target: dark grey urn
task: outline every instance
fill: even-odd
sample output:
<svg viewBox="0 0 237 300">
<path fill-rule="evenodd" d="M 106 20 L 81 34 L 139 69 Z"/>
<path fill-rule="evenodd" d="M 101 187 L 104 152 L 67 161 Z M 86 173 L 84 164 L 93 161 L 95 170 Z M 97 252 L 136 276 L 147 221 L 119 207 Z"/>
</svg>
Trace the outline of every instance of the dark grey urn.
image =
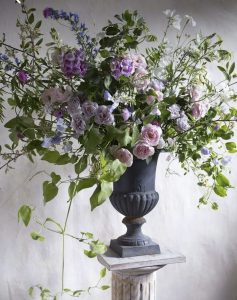
<svg viewBox="0 0 237 300">
<path fill-rule="evenodd" d="M 127 228 L 127 233 L 111 241 L 110 248 L 114 251 L 121 257 L 127 257 L 143 255 L 158 254 L 160 253 L 160 249 L 159 245 L 152 241 L 151 238 L 143 234 L 141 228 L 146 221 L 144 217 L 147 214 L 155 207 L 159 199 L 159 195 L 155 190 L 155 181 L 157 161 L 159 153 L 155 153 L 149 163 L 144 160 L 135 159 L 132 166 L 126 169 L 126 171 L 114 185 L 113 192 L 109 199 L 116 210 L 125 216 L 123 222 Z"/>
</svg>

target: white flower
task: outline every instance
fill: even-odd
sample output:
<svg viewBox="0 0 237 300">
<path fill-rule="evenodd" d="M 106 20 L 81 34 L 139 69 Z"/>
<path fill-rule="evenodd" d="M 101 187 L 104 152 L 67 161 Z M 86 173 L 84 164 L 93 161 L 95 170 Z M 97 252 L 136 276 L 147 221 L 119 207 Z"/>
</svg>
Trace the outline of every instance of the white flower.
<svg viewBox="0 0 237 300">
<path fill-rule="evenodd" d="M 227 114 L 229 113 L 230 109 L 229 105 L 223 102 L 220 106 L 220 108 L 222 112 L 222 113 Z"/>
<path fill-rule="evenodd" d="M 193 27 L 197 26 L 196 25 L 196 22 L 193 18 L 192 16 L 186 15 L 185 16 L 186 18 L 190 20 Z"/>
<path fill-rule="evenodd" d="M 182 17 L 181 19 L 180 15 L 175 15 L 173 18 L 172 25 L 175 29 L 180 30 L 181 29 L 181 25 Z"/>
<path fill-rule="evenodd" d="M 163 149 L 165 146 L 165 142 L 163 138 L 161 137 L 157 146 L 157 149 Z"/>
<path fill-rule="evenodd" d="M 161 115 L 161 111 L 156 107 L 151 111 L 151 115 L 155 115 L 160 116 Z"/>
<path fill-rule="evenodd" d="M 174 15 L 175 11 L 175 10 L 166 9 L 166 10 L 162 12 L 168 17 L 172 17 Z"/>
</svg>

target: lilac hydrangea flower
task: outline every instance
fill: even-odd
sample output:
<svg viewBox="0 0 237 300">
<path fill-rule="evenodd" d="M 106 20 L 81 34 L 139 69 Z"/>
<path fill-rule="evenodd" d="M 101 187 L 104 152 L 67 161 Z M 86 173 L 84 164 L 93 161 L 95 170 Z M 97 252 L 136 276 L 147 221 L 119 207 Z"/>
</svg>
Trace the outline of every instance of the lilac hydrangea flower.
<svg viewBox="0 0 237 300">
<path fill-rule="evenodd" d="M 110 112 L 108 107 L 103 105 L 101 106 L 99 106 L 99 107 L 96 114 L 95 118 L 95 122 L 98 124 L 110 125 L 111 124 L 114 122 L 114 117 L 112 113 Z"/>
<path fill-rule="evenodd" d="M 179 105 L 175 104 L 172 105 L 167 109 L 170 113 L 170 119 L 176 119 L 180 117 L 180 109 L 181 109 Z"/>
<path fill-rule="evenodd" d="M 203 155 L 210 155 L 210 150 L 206 147 L 202 147 L 201 152 Z"/>
<path fill-rule="evenodd" d="M 216 158 L 215 157 L 212 161 L 214 165 L 218 165 L 219 164 L 219 160 Z"/>
<path fill-rule="evenodd" d="M 72 116 L 72 119 L 71 126 L 75 131 L 77 135 L 81 135 L 85 133 L 84 132 L 86 128 L 86 124 L 84 120 L 82 115 L 80 114 L 76 114 Z"/>
<path fill-rule="evenodd" d="M 176 123 L 179 131 L 183 132 L 188 130 L 190 127 L 189 123 L 188 122 L 188 118 L 184 113 L 183 111 L 180 115 L 180 116 L 177 120 L 176 118 Z"/>
<path fill-rule="evenodd" d="M 67 77 L 71 77 L 74 75 L 78 75 L 82 77 L 84 77 L 87 71 L 87 65 L 85 61 L 85 56 L 83 51 L 81 50 L 77 50 L 71 51 L 66 52 L 63 56 L 61 64 L 61 68 L 63 72 Z"/>
<path fill-rule="evenodd" d="M 98 104 L 94 102 L 88 101 L 87 101 L 82 104 L 82 111 L 86 119 L 90 119 L 90 118 L 95 116 L 98 108 Z"/>
<path fill-rule="evenodd" d="M 20 70 L 17 75 L 18 79 L 23 85 L 27 83 L 26 82 L 28 81 L 28 75 L 26 71 L 22 70 Z"/>
<path fill-rule="evenodd" d="M 150 87 L 156 91 L 162 91 L 164 88 L 164 84 L 163 82 L 156 79 L 152 79 L 149 85 L 149 87 Z"/>
<path fill-rule="evenodd" d="M 119 58 L 113 59 L 110 65 L 112 75 L 116 80 L 119 79 L 120 76 L 123 76 L 128 77 L 133 74 L 135 70 L 133 60 L 129 57 L 125 57 L 123 58 Z"/>
<path fill-rule="evenodd" d="M 73 96 L 68 103 L 67 109 L 68 113 L 72 116 L 75 114 L 77 114 L 81 112 L 81 109 L 80 100 L 78 96 Z"/>
</svg>

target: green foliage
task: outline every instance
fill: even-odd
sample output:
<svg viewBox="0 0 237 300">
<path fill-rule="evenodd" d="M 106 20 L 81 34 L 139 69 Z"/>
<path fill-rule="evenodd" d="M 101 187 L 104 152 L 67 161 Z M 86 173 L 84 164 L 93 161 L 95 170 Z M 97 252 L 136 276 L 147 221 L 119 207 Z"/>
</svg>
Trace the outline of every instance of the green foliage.
<svg viewBox="0 0 237 300">
<path fill-rule="evenodd" d="M 45 181 L 43 184 L 43 192 L 44 202 L 45 204 L 53 199 L 57 196 L 58 192 L 58 188 L 54 182 Z"/>
<path fill-rule="evenodd" d="M 30 221 L 32 212 L 32 208 L 30 206 L 26 205 L 23 205 L 19 208 L 18 213 L 18 221 L 19 223 L 20 219 L 22 220 L 25 226 L 29 226 L 28 225 Z"/>
<path fill-rule="evenodd" d="M 112 188 L 113 186 L 111 182 L 103 181 L 102 182 L 98 184 L 91 197 L 90 198 L 91 210 L 93 210 L 98 206 L 100 205 L 110 196 L 112 192 Z"/>
<path fill-rule="evenodd" d="M 45 238 L 38 233 L 36 232 L 32 232 L 31 235 L 32 239 L 35 240 L 40 241 L 44 241 Z"/>
</svg>

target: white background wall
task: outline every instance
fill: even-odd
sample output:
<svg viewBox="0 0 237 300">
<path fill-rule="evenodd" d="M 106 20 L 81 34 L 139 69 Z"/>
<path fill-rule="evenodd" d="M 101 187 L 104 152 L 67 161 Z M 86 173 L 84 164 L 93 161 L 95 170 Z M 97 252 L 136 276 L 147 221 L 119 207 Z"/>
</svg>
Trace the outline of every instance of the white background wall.
<svg viewBox="0 0 237 300">
<path fill-rule="evenodd" d="M 172 265 L 162 269 L 157 274 L 158 279 L 157 300 L 237 300 L 237 294 L 237 193 L 236 189 L 229 192 L 228 198 L 220 201 L 220 209 L 217 213 L 207 207 L 197 210 L 196 205 L 201 192 L 195 184 L 195 179 L 191 174 L 187 176 L 165 176 L 167 154 L 162 154 L 158 163 L 157 178 L 157 188 L 161 199 L 156 209 L 147 216 L 147 223 L 144 227 L 146 233 L 158 240 L 160 244 L 182 253 L 187 257 L 187 264 Z M 17 212 L 20 205 L 25 203 L 37 206 L 36 214 L 41 220 L 49 216 L 63 223 L 66 210 L 67 191 L 63 189 L 57 199 L 43 208 L 41 183 L 47 177 L 43 176 L 36 177 L 29 182 L 29 178 L 38 171 L 43 170 L 50 172 L 58 169 L 41 162 L 33 165 L 25 159 L 21 159 L 15 166 L 15 170 L 6 175 L 1 172 L 0 180 L 0 300 L 24 300 L 29 298 L 26 291 L 29 286 L 39 283 L 55 291 L 60 290 L 61 246 L 61 239 L 53 234 L 42 233 L 47 237 L 43 244 L 32 240 L 29 235 L 32 230 L 40 230 L 33 221 L 28 229 L 17 223 Z M 225 44 L 232 52 L 237 53 L 237 2 L 228 0 L 179 0 L 148 0 L 144 1 L 128 0 L 96 0 L 38 1 L 29 1 L 30 5 L 37 7 L 39 15 L 45 6 L 50 6 L 78 12 L 94 32 L 104 25 L 109 17 L 126 9 L 137 9 L 145 18 L 155 33 L 161 32 L 164 27 L 164 18 L 161 12 L 167 8 L 176 9 L 178 13 L 192 15 L 197 21 L 197 30 L 201 30 L 205 33 L 217 32 L 224 37 Z M 89 205 L 89 191 L 83 191 L 74 202 L 68 232 L 76 234 L 81 231 L 90 231 L 107 243 L 112 239 L 125 231 L 121 222 L 122 217 L 114 210 L 108 202 L 91 213 Z M 66 250 L 66 288 L 79 289 L 96 282 L 100 266 L 95 259 L 91 260 L 84 257 L 76 242 L 67 239 Z M 17 36 L 14 24 L 19 11 L 13 0 L 0 0 L 0 31 L 5 32 L 12 43 L 16 43 Z M 110 300 L 110 291 L 103 292 L 95 291 L 91 296 L 85 295 L 82 299 Z M 237 158 L 231 162 L 232 173 L 231 178 L 233 184 L 237 185 Z M 71 36 L 62 28 L 62 38 L 67 42 L 73 43 Z M 1 144 L 7 141 L 7 134 L 3 127 L 0 127 Z M 72 172 L 69 168 L 59 167 L 66 176 Z M 43 28 L 46 33 L 52 24 L 46 20 Z M 109 275 L 104 283 L 110 283 Z"/>
</svg>

